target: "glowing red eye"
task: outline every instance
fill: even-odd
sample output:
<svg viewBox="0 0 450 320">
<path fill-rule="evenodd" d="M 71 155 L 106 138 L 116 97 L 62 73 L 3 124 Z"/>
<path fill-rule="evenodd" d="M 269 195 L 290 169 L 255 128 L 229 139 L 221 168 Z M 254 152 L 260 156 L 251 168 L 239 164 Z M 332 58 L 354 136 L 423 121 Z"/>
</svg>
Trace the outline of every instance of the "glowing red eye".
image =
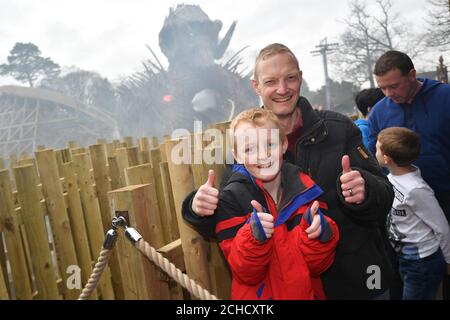
<svg viewBox="0 0 450 320">
<path fill-rule="evenodd" d="M 170 102 L 172 102 L 173 98 L 172 95 L 164 95 L 162 100 L 167 103 Z"/>
</svg>

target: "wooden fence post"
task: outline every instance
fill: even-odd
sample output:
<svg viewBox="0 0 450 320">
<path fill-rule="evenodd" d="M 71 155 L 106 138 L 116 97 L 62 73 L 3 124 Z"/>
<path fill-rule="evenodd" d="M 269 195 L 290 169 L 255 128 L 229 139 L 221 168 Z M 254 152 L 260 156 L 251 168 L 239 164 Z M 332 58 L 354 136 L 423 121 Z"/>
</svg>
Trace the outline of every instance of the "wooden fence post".
<svg viewBox="0 0 450 320">
<path fill-rule="evenodd" d="M 12 196 L 12 191 L 11 182 L 8 170 L 0 170 L 0 227 L 4 234 L 9 261 L 11 266 L 12 276 L 15 288 L 16 299 L 21 300 L 32 300 L 32 292 L 25 254 L 22 238 L 20 232 L 19 223 Z"/>
<path fill-rule="evenodd" d="M 58 258 L 60 273 L 63 283 L 63 295 L 65 299 L 76 300 L 81 292 L 81 289 L 69 288 L 67 283 L 68 277 L 67 270 L 73 266 L 78 266 L 78 263 L 72 234 L 60 179 L 58 173 L 58 169 L 54 150 L 48 149 L 35 152 L 35 153 L 46 203 L 49 214 L 55 249 Z"/>
<path fill-rule="evenodd" d="M 170 299 L 170 294 L 166 282 L 161 281 L 161 272 L 159 268 L 145 258 L 129 241 L 121 231 L 117 245 L 119 252 L 119 261 L 121 268 L 122 277 L 124 281 L 126 299 Z M 108 194 L 117 211 L 127 212 L 127 218 L 129 226 L 133 227 L 142 235 L 144 240 L 157 249 L 163 246 L 164 241 L 163 239 L 160 218 L 154 209 L 157 205 L 152 184 L 145 184 L 143 185 L 134 185 L 112 191 Z"/>
<path fill-rule="evenodd" d="M 53 267 L 51 253 L 49 247 L 48 236 L 46 228 L 39 195 L 37 189 L 38 179 L 37 181 L 36 170 L 31 164 L 26 166 L 18 167 L 14 167 L 14 174 L 17 187 L 19 202 L 21 206 L 23 222 L 25 226 L 30 252 L 32 265 L 38 291 L 37 295 L 37 299 L 60 299 L 56 280 L 56 274 Z"/>
</svg>

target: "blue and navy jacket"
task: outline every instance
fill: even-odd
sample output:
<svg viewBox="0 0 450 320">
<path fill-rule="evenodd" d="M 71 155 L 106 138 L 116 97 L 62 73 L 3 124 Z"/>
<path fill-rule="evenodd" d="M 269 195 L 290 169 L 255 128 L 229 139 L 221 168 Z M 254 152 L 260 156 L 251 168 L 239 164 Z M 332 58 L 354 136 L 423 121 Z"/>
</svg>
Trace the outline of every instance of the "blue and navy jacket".
<svg viewBox="0 0 450 320">
<path fill-rule="evenodd" d="M 322 232 L 318 239 L 309 239 L 305 231 L 311 223 L 309 208 L 314 200 L 318 200 L 323 191 L 313 181 L 296 166 L 284 162 L 281 172 L 283 194 L 278 207 L 259 179 L 254 179 L 242 165 L 234 165 L 233 173 L 219 196 L 219 204 L 215 214 L 216 220 L 216 234 L 221 248 L 229 264 L 233 276 L 231 299 L 325 299 L 319 276 L 333 263 L 335 249 L 340 235 L 335 223 L 322 213 L 327 211 L 326 203 L 320 202 L 320 215 L 322 227 Z M 256 239 L 251 227 L 252 219 L 258 219 L 251 204 L 251 200 L 256 200 L 274 216 L 275 231 L 272 237 L 263 241 Z"/>
<path fill-rule="evenodd" d="M 369 118 L 369 125 L 370 129 L 369 140 L 369 149 L 374 153 L 378 134 L 382 130 L 389 127 L 405 127 L 414 131 L 420 135 L 421 141 L 421 149 L 420 154 L 415 163 L 420 169 L 424 180 L 428 183 L 437 195 L 450 193 L 450 85 L 441 83 L 435 80 L 418 78 L 423 83 L 422 87 L 413 100 L 412 104 L 398 104 L 386 97 L 378 102 L 371 111 Z"/>
</svg>

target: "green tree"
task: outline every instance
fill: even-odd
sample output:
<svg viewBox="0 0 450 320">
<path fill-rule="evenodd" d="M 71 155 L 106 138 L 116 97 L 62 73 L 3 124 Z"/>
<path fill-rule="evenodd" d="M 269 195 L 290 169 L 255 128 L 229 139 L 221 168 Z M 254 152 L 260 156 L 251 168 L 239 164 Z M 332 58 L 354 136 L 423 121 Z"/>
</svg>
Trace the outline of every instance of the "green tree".
<svg viewBox="0 0 450 320">
<path fill-rule="evenodd" d="M 18 41 L 10 52 L 10 55 L 7 57 L 8 63 L 0 65 L 0 75 L 10 75 L 20 82 L 28 83 L 30 87 L 34 87 L 37 80 L 44 77 L 53 78 L 59 75 L 60 71 L 60 66 L 54 62 L 49 58 L 45 58 L 41 56 L 41 52 L 37 46 L 32 43 L 19 43 Z"/>
</svg>

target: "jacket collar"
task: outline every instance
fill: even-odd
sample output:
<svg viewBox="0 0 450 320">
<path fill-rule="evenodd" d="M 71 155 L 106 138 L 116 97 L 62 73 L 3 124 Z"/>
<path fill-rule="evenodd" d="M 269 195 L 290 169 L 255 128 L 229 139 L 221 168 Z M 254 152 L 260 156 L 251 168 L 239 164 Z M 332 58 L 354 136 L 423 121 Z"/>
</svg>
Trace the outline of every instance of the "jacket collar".
<svg viewBox="0 0 450 320">
<path fill-rule="evenodd" d="M 281 182 L 282 186 L 289 186 L 289 188 L 284 188 L 284 189 L 280 205 L 280 209 L 281 208 L 285 207 L 294 197 L 308 189 L 308 187 L 304 185 L 299 176 L 301 172 L 300 168 L 287 162 L 284 162 L 281 172 Z M 227 184 L 235 182 L 243 183 L 248 184 L 252 184 L 255 188 L 259 190 L 263 189 L 263 185 L 261 181 L 252 177 L 245 167 L 241 164 L 234 164 L 232 169 L 233 173 L 229 180 Z"/>
<path fill-rule="evenodd" d="M 303 128 L 304 132 L 302 136 L 299 141 L 300 144 L 309 145 L 315 144 L 321 142 L 326 138 L 328 134 L 328 130 L 323 120 L 319 117 L 318 112 L 314 110 L 307 99 L 301 96 L 298 101 L 297 106 L 300 108 L 303 121 Z"/>
</svg>

